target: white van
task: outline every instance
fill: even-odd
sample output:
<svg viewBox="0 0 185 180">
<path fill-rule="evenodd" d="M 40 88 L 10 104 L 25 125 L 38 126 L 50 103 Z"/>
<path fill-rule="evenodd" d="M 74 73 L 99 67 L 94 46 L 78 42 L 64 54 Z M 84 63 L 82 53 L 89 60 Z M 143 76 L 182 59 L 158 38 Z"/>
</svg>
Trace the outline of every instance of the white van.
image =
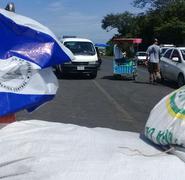
<svg viewBox="0 0 185 180">
<path fill-rule="evenodd" d="M 68 62 L 64 64 L 58 66 L 58 70 L 60 74 L 88 74 L 90 78 L 96 78 L 99 65 L 98 56 L 96 49 L 92 41 L 82 38 L 77 38 L 73 37 L 71 38 L 65 38 L 61 39 L 61 41 L 74 55 L 75 59 L 70 62 Z"/>
</svg>

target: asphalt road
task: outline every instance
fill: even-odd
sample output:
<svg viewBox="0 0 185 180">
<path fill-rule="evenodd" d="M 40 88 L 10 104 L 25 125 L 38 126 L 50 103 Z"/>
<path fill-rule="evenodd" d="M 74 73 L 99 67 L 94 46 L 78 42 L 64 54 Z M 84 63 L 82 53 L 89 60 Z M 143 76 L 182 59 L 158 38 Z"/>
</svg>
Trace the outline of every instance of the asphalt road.
<svg viewBox="0 0 185 180">
<path fill-rule="evenodd" d="M 54 100 L 36 110 L 32 113 L 28 113 L 24 111 L 17 113 L 17 119 L 22 120 L 37 119 L 54 122 L 69 123 L 90 127 L 103 127 L 120 130 L 139 132 L 143 131 L 145 123 L 151 110 L 160 99 L 177 88 L 175 84 L 167 81 L 165 84 L 152 85 L 148 83 L 148 74 L 146 69 L 140 65 L 138 68 L 138 76 L 136 82 L 129 80 L 116 80 L 113 78 L 111 58 L 103 58 L 103 62 L 100 70 L 99 70 L 97 78 L 94 80 L 82 77 L 66 77 L 62 79 L 59 79 L 59 89 Z"/>
</svg>

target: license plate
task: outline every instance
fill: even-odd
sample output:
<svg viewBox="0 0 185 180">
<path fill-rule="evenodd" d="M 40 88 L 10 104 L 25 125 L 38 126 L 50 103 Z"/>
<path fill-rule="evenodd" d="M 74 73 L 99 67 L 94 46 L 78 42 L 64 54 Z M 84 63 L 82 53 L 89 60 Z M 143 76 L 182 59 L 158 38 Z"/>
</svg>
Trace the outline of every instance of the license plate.
<svg viewBox="0 0 185 180">
<path fill-rule="evenodd" d="M 84 66 L 77 66 L 77 70 L 84 70 Z"/>
</svg>

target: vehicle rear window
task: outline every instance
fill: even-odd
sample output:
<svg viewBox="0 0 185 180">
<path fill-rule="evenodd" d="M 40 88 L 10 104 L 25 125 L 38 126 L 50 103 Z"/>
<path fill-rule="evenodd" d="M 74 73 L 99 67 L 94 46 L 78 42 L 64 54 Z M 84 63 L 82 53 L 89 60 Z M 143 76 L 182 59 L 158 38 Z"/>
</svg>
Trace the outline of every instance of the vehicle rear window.
<svg viewBox="0 0 185 180">
<path fill-rule="evenodd" d="M 174 49 L 173 54 L 172 52 L 172 57 L 170 58 L 177 57 L 180 59 L 181 59 L 180 55 L 177 49 Z"/>
<path fill-rule="evenodd" d="M 90 42 L 77 42 L 73 41 L 75 42 L 69 41 L 71 42 L 64 42 L 64 45 L 71 50 L 74 55 L 95 55 L 95 50 L 93 44 Z"/>
<path fill-rule="evenodd" d="M 173 49 L 170 49 L 166 51 L 164 55 L 165 58 L 170 58 L 170 56 L 172 52 Z"/>
<path fill-rule="evenodd" d="M 170 49 L 168 48 L 161 48 L 161 54 L 164 54 L 165 53 L 167 49 Z"/>
</svg>

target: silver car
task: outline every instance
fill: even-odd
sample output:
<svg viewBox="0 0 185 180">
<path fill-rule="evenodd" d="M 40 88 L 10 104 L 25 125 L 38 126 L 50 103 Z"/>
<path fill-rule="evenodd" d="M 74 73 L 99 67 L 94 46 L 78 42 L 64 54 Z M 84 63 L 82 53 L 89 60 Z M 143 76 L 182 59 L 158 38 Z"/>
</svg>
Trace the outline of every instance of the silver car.
<svg viewBox="0 0 185 180">
<path fill-rule="evenodd" d="M 161 75 L 163 79 L 167 79 L 172 80 L 177 82 L 179 87 L 185 85 L 185 47 L 173 47 L 175 48 L 171 48 L 166 51 L 163 57 L 161 57 L 160 65 Z"/>
</svg>

